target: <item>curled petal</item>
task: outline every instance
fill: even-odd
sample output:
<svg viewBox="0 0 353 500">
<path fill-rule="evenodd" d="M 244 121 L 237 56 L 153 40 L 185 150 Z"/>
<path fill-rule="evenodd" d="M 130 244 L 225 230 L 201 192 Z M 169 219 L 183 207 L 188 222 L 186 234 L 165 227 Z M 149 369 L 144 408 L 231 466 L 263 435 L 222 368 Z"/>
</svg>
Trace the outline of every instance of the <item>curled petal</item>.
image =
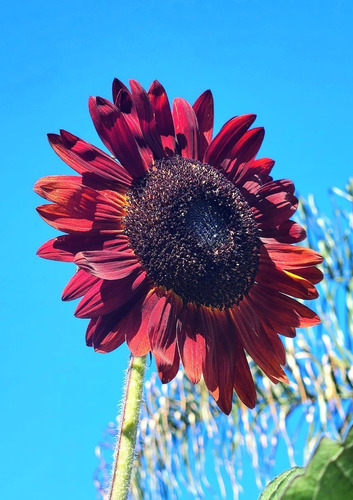
<svg viewBox="0 0 353 500">
<path fill-rule="evenodd" d="M 164 87 L 156 80 L 152 83 L 148 93 L 148 95 L 154 111 L 158 131 L 160 135 L 165 154 L 169 156 L 173 155 L 175 151 L 175 131 L 169 101 Z"/>
<path fill-rule="evenodd" d="M 295 188 L 293 182 L 288 179 L 282 179 L 280 180 L 272 181 L 268 182 L 261 186 L 259 188 L 257 192 L 257 196 L 261 198 L 265 198 L 271 195 L 279 193 L 286 192 L 294 195 Z"/>
<path fill-rule="evenodd" d="M 37 255 L 43 258 L 68 262 L 73 262 L 76 254 L 81 251 L 104 249 L 114 249 L 117 251 L 124 251 L 128 249 L 129 245 L 127 236 L 120 234 L 116 235 L 116 237 L 109 239 L 102 238 L 101 236 L 95 237 L 88 237 L 81 234 L 72 234 L 70 235 L 63 235 L 50 240 L 41 246 L 37 252 Z"/>
<path fill-rule="evenodd" d="M 290 218 L 296 211 L 298 204 L 298 199 L 290 193 L 283 192 L 270 195 L 259 200 L 256 207 L 252 207 L 254 215 L 260 229 L 263 230 L 272 227 L 277 227 Z"/>
<path fill-rule="evenodd" d="M 180 154 L 184 157 L 192 159 L 198 159 L 199 149 L 199 132 L 197 119 L 193 109 L 183 98 L 176 98 L 173 103 L 173 113 L 172 111 L 174 125 Z"/>
<path fill-rule="evenodd" d="M 247 131 L 233 147 L 229 152 L 228 155 L 230 159 L 226 159 L 221 165 L 225 172 L 227 177 L 240 185 L 245 181 L 245 175 L 251 167 L 251 162 L 255 157 L 261 146 L 264 136 L 264 130 L 261 126 Z M 240 169 L 242 174 L 237 175 Z"/>
<path fill-rule="evenodd" d="M 272 177 L 269 175 L 275 163 L 274 160 L 267 158 L 262 158 L 258 159 L 254 159 L 251 161 L 242 165 L 234 174 L 233 181 L 236 184 L 240 186 L 245 187 L 255 179 L 259 180 L 258 184 L 262 185 L 264 183 L 272 181 Z"/>
<path fill-rule="evenodd" d="M 211 142 L 212 138 L 213 129 L 214 113 L 214 105 L 213 98 L 212 94 L 210 90 L 205 90 L 198 98 L 193 105 L 193 109 L 197 118 L 200 135 L 199 149 L 198 157 L 201 161 L 204 157 L 205 152 Z"/>
<path fill-rule="evenodd" d="M 96 277 L 108 280 L 118 280 L 128 276 L 141 267 L 140 263 L 135 255 L 130 249 L 123 252 L 116 252 L 115 248 L 112 250 L 104 250 L 80 252 L 76 256 L 74 261 L 77 266 Z"/>
<path fill-rule="evenodd" d="M 58 230 L 72 234 L 88 234 L 94 236 L 98 234 L 105 235 L 111 235 L 121 231 L 120 217 L 110 219 L 106 216 L 106 220 L 94 221 L 91 214 L 76 216 L 77 214 L 70 213 L 70 211 L 59 205 L 54 204 L 52 205 L 41 205 L 36 209 L 40 216 L 50 225 Z"/>
<path fill-rule="evenodd" d="M 112 85 L 112 92 L 113 102 L 116 106 L 117 105 L 117 101 L 116 103 L 119 94 L 121 90 L 125 91 L 126 93 L 131 95 L 126 85 L 118 79 L 116 78 L 114 78 Z"/>
<path fill-rule="evenodd" d="M 114 313 L 91 319 L 86 332 L 86 342 L 87 346 L 93 347 L 96 352 L 105 353 L 110 352 L 119 347 L 125 340 L 125 336 L 123 331 L 117 329 L 117 314 L 113 312 Z"/>
<path fill-rule="evenodd" d="M 79 269 L 67 284 L 63 291 L 62 296 L 62 301 L 67 301 L 74 300 L 81 297 L 87 293 L 93 286 L 100 282 L 100 279 L 96 277 L 89 274 L 83 270 Z"/>
<path fill-rule="evenodd" d="M 151 153 L 150 162 L 147 162 L 142 156 L 140 150 L 131 130 L 121 111 L 115 106 L 104 99 L 99 97 L 95 98 L 91 97 L 89 101 L 89 108 L 94 125 L 103 142 L 106 146 L 121 162 L 126 169 L 134 178 L 142 176 L 151 164 L 153 156 Z"/>
<path fill-rule="evenodd" d="M 140 124 L 143 136 L 147 144 L 153 153 L 155 158 L 159 159 L 164 156 L 164 152 L 160 136 L 158 132 L 154 114 L 152 106 L 147 93 L 139 83 L 134 80 L 130 80 L 130 84 L 133 98 Z"/>
<path fill-rule="evenodd" d="M 273 239 L 272 243 L 295 243 L 302 241 L 306 238 L 306 232 L 304 228 L 299 224 L 291 220 L 286 220 L 279 225 L 275 227 L 269 227 L 261 229 L 261 239 Z M 268 243 L 271 243 L 269 240 Z"/>
<path fill-rule="evenodd" d="M 127 124 L 138 146 L 139 152 L 145 165 L 151 166 L 154 160 L 153 154 L 150 148 L 147 144 L 146 139 L 143 134 L 140 123 L 135 103 L 131 94 L 123 89 L 121 89 L 117 97 L 116 104 Z"/>
<path fill-rule="evenodd" d="M 231 158 L 230 152 L 236 145 L 241 138 L 255 120 L 257 115 L 250 114 L 232 118 L 222 127 L 220 131 L 211 142 L 205 154 L 205 162 L 218 168 L 226 158 Z"/>
<path fill-rule="evenodd" d="M 73 262 L 76 253 L 85 248 L 85 242 L 94 246 L 95 243 L 101 243 L 101 238 L 93 238 L 85 239 L 80 236 L 74 235 L 63 235 L 52 239 L 43 244 L 37 251 L 37 255 L 46 259 L 68 262 Z"/>
<path fill-rule="evenodd" d="M 100 281 L 89 290 L 78 305 L 75 312 L 75 316 L 79 318 L 92 318 L 102 316 L 113 311 L 117 311 L 127 304 L 130 300 L 138 298 L 140 294 L 144 294 L 146 287 L 146 274 L 135 272 L 120 280 L 110 281 Z"/>
</svg>

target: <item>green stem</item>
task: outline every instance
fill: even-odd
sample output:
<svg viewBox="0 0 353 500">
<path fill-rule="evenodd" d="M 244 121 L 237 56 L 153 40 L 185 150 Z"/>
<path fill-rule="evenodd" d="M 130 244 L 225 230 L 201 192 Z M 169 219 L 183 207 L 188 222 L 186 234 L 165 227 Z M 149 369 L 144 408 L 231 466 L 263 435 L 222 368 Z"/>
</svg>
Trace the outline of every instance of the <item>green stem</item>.
<svg viewBox="0 0 353 500">
<path fill-rule="evenodd" d="M 146 366 L 146 356 L 142 357 L 137 357 L 131 356 L 127 373 L 123 406 L 120 418 L 120 428 L 116 444 L 110 489 L 109 491 L 108 500 L 126 500 L 130 489 L 131 472 L 135 453 L 135 449 L 137 430 L 139 419 L 145 370 Z"/>
</svg>

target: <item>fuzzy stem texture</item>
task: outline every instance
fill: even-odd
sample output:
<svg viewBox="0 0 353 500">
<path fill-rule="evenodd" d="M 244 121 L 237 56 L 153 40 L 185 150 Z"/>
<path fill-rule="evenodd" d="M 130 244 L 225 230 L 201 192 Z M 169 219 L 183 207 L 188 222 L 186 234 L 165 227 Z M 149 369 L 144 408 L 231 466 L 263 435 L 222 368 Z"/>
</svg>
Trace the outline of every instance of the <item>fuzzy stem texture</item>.
<svg viewBox="0 0 353 500">
<path fill-rule="evenodd" d="M 111 483 L 108 496 L 108 500 L 126 500 L 130 489 L 131 472 L 135 453 L 135 449 L 137 430 L 139 419 L 142 396 L 144 377 L 146 365 L 146 356 L 142 357 L 137 357 L 131 356 L 127 373 L 123 404 L 120 420 L 120 427 L 115 450 L 114 460 Z"/>
</svg>

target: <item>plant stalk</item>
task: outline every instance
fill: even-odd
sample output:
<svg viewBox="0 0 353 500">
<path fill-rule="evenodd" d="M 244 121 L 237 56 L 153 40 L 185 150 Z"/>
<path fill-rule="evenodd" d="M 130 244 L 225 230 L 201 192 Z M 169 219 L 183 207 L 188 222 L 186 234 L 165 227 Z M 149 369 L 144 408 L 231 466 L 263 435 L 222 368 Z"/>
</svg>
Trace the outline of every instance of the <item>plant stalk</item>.
<svg viewBox="0 0 353 500">
<path fill-rule="evenodd" d="M 115 450 L 111 482 L 108 495 L 107 500 L 126 500 L 130 489 L 131 473 L 135 454 L 135 450 L 137 431 L 139 420 L 142 397 L 144 377 L 146 366 L 146 356 L 142 357 L 135 357 L 131 355 L 127 372 L 122 411 L 120 417 L 120 427 Z"/>
</svg>

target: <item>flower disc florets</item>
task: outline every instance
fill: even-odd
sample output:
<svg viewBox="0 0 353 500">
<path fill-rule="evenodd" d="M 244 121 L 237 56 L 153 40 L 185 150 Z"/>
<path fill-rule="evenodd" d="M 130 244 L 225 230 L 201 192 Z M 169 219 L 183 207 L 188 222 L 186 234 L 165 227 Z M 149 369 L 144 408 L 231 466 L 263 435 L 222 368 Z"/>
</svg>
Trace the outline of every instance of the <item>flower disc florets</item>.
<svg viewBox="0 0 353 500">
<path fill-rule="evenodd" d="M 222 309 L 239 303 L 253 285 L 258 266 L 260 247 L 258 231 L 251 209 L 238 189 L 217 170 L 211 166 L 195 160 L 175 156 L 159 160 L 149 172 L 135 183 L 127 193 L 128 205 L 124 231 L 129 238 L 133 249 L 155 284 L 173 290 L 186 302 Z"/>
</svg>

